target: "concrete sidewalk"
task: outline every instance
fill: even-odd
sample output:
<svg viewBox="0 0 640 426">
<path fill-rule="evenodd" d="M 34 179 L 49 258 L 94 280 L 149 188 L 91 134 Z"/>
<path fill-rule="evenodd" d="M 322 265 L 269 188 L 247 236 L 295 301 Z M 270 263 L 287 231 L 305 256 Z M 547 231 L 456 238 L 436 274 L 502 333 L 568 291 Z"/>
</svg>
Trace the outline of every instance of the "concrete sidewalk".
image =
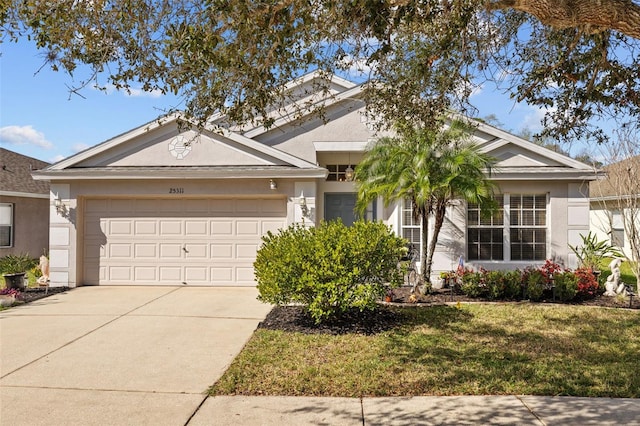
<svg viewBox="0 0 640 426">
<path fill-rule="evenodd" d="M 445 397 L 377 398 L 310 398 L 288 397 L 224 397 L 208 398 L 189 423 L 189 426 L 216 425 L 397 425 L 593 425 L 640 425 L 640 399 L 627 399 L 517 396 L 467 396 Z"/>
<path fill-rule="evenodd" d="M 221 397 L 206 397 L 206 391 L 223 373 L 270 309 L 256 300 L 255 288 L 84 287 L 0 312 L 0 425 L 102 425 L 390 425 L 475 425 L 498 424 L 531 425 L 640 425 L 640 399 L 604 399 L 516 396 L 378 398 Z"/>
</svg>

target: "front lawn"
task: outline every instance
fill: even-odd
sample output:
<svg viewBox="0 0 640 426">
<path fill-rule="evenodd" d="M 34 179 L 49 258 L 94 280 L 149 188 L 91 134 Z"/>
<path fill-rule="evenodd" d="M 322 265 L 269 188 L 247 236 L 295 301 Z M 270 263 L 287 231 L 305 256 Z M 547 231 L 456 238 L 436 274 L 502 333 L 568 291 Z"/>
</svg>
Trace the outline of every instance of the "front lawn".
<svg viewBox="0 0 640 426">
<path fill-rule="evenodd" d="M 478 395 L 562 395 L 598 397 L 640 397 L 640 316 L 637 311 L 563 305 L 540 305 L 525 303 L 467 304 L 448 306 L 390 308 L 402 310 L 403 321 L 391 330 L 372 335 L 351 334 L 329 335 L 258 329 L 224 375 L 210 390 L 211 394 L 339 396 Z"/>
</svg>

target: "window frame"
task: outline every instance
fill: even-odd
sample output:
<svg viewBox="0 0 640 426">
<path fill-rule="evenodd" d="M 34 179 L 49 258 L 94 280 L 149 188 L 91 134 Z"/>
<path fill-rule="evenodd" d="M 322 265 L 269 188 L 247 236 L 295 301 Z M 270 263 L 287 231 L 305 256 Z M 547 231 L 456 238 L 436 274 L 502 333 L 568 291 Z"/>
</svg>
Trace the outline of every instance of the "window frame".
<svg viewBox="0 0 640 426">
<path fill-rule="evenodd" d="M 611 218 L 610 241 L 611 245 L 618 248 L 623 249 L 625 248 L 625 238 L 626 234 L 624 226 L 624 221 L 623 212 L 617 209 L 611 211 Z"/>
<path fill-rule="evenodd" d="M 470 225 L 469 216 L 469 208 L 470 204 L 467 204 L 466 213 L 466 221 L 465 234 L 467 260 L 477 262 L 533 262 L 544 261 L 549 252 L 550 200 L 549 193 L 538 192 L 524 193 L 512 193 L 507 192 L 498 194 L 503 197 L 503 217 L 502 226 L 498 225 L 487 225 L 479 222 L 477 225 Z M 469 229 L 498 229 L 502 228 L 502 258 L 481 259 L 479 254 L 477 258 L 471 256 L 469 236 Z M 511 233 L 517 230 L 533 230 L 534 238 L 532 244 L 534 245 L 532 258 L 526 258 L 514 259 L 512 252 L 513 245 L 519 243 L 512 242 Z M 512 215 L 516 212 L 515 208 L 512 210 L 513 199 L 520 198 L 520 208 L 518 218 L 522 218 L 521 213 L 528 210 L 524 210 L 522 199 L 529 196 L 538 197 L 544 197 L 544 209 L 536 208 L 536 198 L 534 198 L 531 211 L 533 220 L 533 225 L 520 223 L 512 224 Z M 539 243 L 535 240 L 536 230 L 544 230 L 544 243 Z M 540 225 L 536 224 L 536 212 L 544 211 L 544 224 Z M 542 245 L 543 249 L 543 258 L 536 258 L 536 254 L 535 245 Z M 520 242 L 521 246 L 528 243 Z M 480 248 L 477 253 L 480 254 Z M 482 244 L 481 240 L 478 244 Z"/>
<path fill-rule="evenodd" d="M 15 203 L 9 203 L 1 202 L 0 207 L 9 207 L 10 211 L 9 218 L 10 223 L 6 224 L 0 223 L 0 227 L 9 227 L 9 233 L 8 237 L 9 237 L 8 245 L 3 245 L 0 239 L 0 248 L 10 248 L 14 247 L 15 243 L 14 239 L 15 221 Z"/>
<path fill-rule="evenodd" d="M 404 198 L 400 206 L 400 231 L 401 237 L 407 239 L 409 242 L 416 250 L 421 251 L 422 245 L 421 218 L 416 219 L 413 214 L 412 202 L 410 198 Z M 408 238 L 404 230 L 410 230 L 411 238 Z M 405 216 L 410 218 L 409 224 L 406 223 Z M 417 241 L 413 238 L 417 235 Z"/>
</svg>

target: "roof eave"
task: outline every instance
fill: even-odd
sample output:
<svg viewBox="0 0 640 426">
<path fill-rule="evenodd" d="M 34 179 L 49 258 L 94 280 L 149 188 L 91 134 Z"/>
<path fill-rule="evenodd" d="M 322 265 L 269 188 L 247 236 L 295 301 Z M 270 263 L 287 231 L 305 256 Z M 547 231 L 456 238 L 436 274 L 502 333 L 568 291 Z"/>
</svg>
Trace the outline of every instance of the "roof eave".
<svg viewBox="0 0 640 426">
<path fill-rule="evenodd" d="M 277 169 L 279 168 L 252 170 L 248 169 L 242 170 L 216 169 L 202 170 L 159 170 L 153 171 L 137 169 L 133 170 L 125 168 L 105 170 L 97 168 L 95 169 L 69 169 L 57 171 L 43 171 L 32 174 L 35 180 L 61 181 L 76 180 L 116 180 L 129 179 L 152 180 L 175 179 L 228 179 L 287 178 L 326 178 L 328 172 L 325 168 L 302 169 Z"/>
</svg>

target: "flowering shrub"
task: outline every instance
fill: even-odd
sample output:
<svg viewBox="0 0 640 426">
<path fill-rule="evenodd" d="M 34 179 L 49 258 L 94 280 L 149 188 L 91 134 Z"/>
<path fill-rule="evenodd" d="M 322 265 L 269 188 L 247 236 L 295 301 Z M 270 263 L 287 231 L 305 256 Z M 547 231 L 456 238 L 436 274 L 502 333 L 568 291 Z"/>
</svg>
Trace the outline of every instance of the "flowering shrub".
<svg viewBox="0 0 640 426">
<path fill-rule="evenodd" d="M 597 280 L 595 276 L 591 270 L 586 268 L 579 268 L 575 270 L 575 274 L 577 278 L 577 297 L 584 299 L 589 299 L 594 297 L 598 295 L 600 291 L 600 287 Z"/>
<path fill-rule="evenodd" d="M 16 298 L 18 298 L 20 294 L 20 293 L 17 289 L 13 288 L 4 288 L 0 290 L 0 295 L 10 295 Z"/>
<path fill-rule="evenodd" d="M 523 277 L 523 283 L 524 297 L 529 299 L 532 301 L 537 301 L 541 300 L 545 289 L 547 286 L 547 279 L 543 273 L 540 269 L 530 268 L 526 268 Z"/>
<path fill-rule="evenodd" d="M 552 259 L 547 259 L 542 267 L 540 267 L 540 271 L 544 277 L 545 285 L 545 289 L 550 289 L 552 286 L 554 278 L 554 275 L 558 273 L 563 272 L 563 267 L 551 260 Z"/>
</svg>

